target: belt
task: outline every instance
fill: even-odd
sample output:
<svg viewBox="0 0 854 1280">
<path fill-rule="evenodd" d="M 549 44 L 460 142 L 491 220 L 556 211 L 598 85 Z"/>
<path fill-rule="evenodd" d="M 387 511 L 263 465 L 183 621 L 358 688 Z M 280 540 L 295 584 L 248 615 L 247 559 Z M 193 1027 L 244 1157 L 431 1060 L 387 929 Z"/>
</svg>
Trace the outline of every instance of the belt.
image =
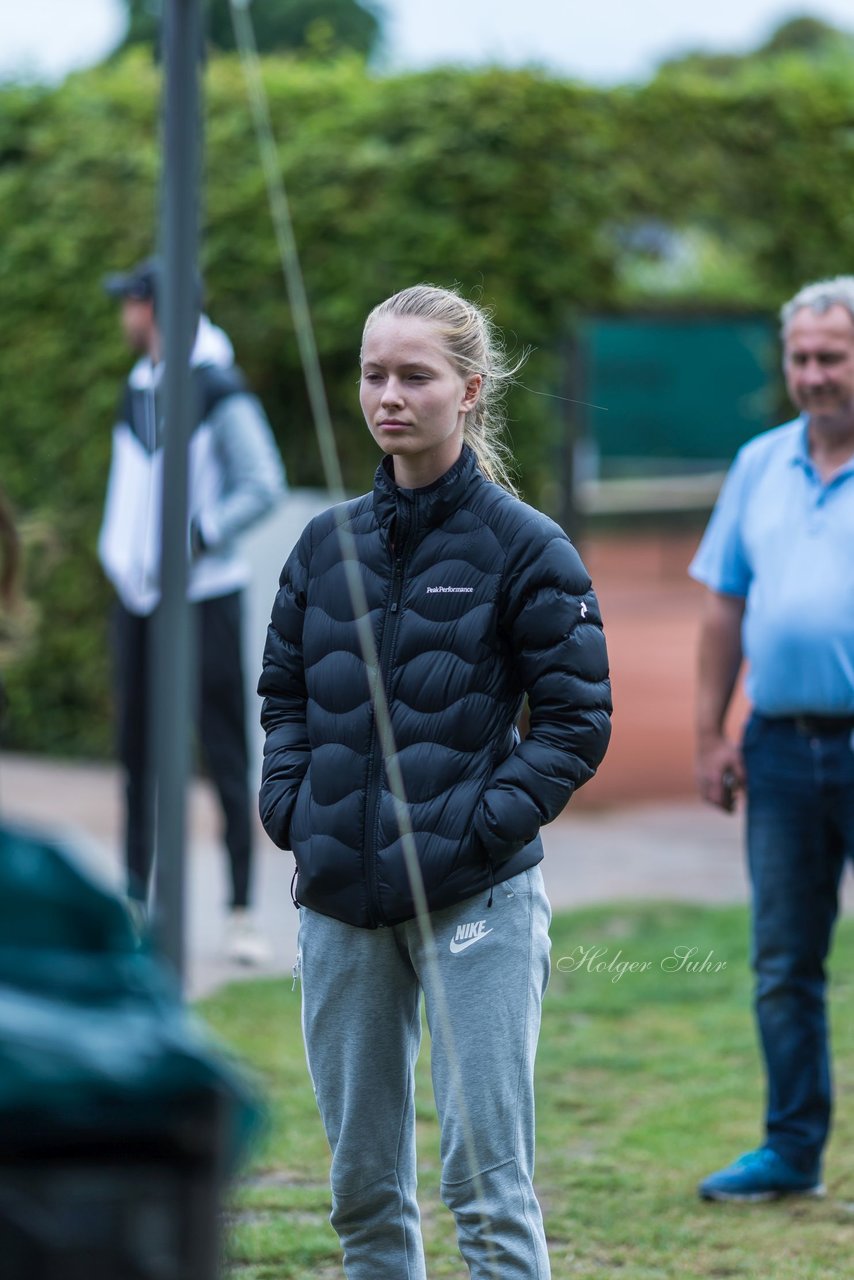
<svg viewBox="0 0 854 1280">
<path fill-rule="evenodd" d="M 779 723 L 789 723 L 793 725 L 799 734 L 812 737 L 846 733 L 854 730 L 854 715 L 818 715 L 805 713 L 789 717 L 782 717 L 776 718 Z"/>
</svg>

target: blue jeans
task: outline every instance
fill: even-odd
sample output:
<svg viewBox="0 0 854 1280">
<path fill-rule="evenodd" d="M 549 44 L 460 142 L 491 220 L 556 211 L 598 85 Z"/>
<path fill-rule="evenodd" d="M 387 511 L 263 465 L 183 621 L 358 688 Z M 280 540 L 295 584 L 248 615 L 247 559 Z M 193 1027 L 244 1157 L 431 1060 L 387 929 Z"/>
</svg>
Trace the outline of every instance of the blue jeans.
<svg viewBox="0 0 854 1280">
<path fill-rule="evenodd" d="M 754 906 L 752 963 L 756 973 L 755 1009 L 767 1073 L 766 1142 L 783 1158 L 802 1172 L 817 1172 L 830 1127 L 832 1091 L 825 994 L 825 966 L 838 909 L 838 890 L 846 857 L 854 857 L 854 748 L 850 729 L 812 736 L 798 729 L 793 721 L 768 719 L 754 713 L 746 727 L 743 747 L 747 774 L 747 847 Z"/>
</svg>

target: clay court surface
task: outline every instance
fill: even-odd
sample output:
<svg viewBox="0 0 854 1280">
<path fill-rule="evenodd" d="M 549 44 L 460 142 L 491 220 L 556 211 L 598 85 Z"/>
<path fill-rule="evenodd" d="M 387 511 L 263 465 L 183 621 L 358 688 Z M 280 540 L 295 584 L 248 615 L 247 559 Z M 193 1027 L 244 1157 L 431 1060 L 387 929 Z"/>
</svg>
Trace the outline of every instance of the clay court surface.
<svg viewBox="0 0 854 1280">
<path fill-rule="evenodd" d="M 589 538 L 580 547 L 601 603 L 610 657 L 614 702 L 613 735 L 608 755 L 599 775 L 573 799 L 573 807 L 595 808 L 644 801 L 693 797 L 693 729 L 696 653 L 704 589 L 687 577 L 687 568 L 698 542 L 698 534 L 638 534 Z M 736 726 L 744 716 L 747 704 L 740 697 L 731 718 Z"/>
</svg>

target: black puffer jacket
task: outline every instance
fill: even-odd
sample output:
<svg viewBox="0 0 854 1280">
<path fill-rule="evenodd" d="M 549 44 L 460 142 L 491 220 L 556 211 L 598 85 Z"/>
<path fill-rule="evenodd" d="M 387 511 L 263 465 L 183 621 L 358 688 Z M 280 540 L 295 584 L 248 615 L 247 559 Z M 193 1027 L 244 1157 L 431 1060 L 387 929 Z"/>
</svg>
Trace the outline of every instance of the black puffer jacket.
<svg viewBox="0 0 854 1280">
<path fill-rule="evenodd" d="M 389 790 L 370 695 L 378 674 L 363 662 L 337 524 L 345 513 L 353 534 L 429 908 L 433 910 L 461 901 L 536 864 L 543 857 L 539 828 L 558 814 L 576 788 L 593 776 L 608 744 L 610 703 L 607 658 L 598 606 L 587 572 L 570 542 L 556 524 L 484 478 L 467 447 L 454 467 L 428 489 L 404 490 L 395 487 L 387 458 L 378 469 L 373 493 L 321 514 L 309 524 L 283 570 L 269 628 L 259 692 L 264 698 L 262 721 L 267 734 L 260 804 L 263 824 L 276 845 L 294 850 L 298 871 L 296 895 L 302 905 L 360 927 L 390 926 L 415 916 L 393 797 Z M 514 727 L 527 692 L 531 730 L 522 742 Z"/>
</svg>

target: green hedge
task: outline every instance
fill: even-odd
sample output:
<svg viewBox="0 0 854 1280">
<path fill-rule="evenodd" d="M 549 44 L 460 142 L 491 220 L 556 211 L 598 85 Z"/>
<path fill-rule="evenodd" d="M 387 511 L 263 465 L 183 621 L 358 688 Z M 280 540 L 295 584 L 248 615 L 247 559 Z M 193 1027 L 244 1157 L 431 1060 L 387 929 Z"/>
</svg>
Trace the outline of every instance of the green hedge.
<svg viewBox="0 0 854 1280">
<path fill-rule="evenodd" d="M 357 354 L 362 317 L 379 298 L 418 279 L 457 284 L 489 305 L 513 339 L 536 349 L 522 380 L 536 391 L 562 391 L 558 350 L 579 312 L 679 297 L 638 278 L 622 232 L 646 218 L 701 231 L 717 245 L 717 259 L 687 295 L 732 306 L 775 307 L 804 280 L 854 267 L 854 83 L 838 68 L 819 73 L 795 61 L 769 75 L 753 70 L 725 84 L 676 74 L 642 88 L 604 91 L 550 78 L 538 71 L 442 70 L 387 79 L 373 78 L 355 58 L 326 67 L 271 58 L 264 71 L 347 482 L 355 490 L 368 484 L 376 458 L 357 408 Z M 128 361 L 100 277 L 151 251 L 158 185 L 159 78 L 149 59 L 136 53 L 70 80 L 53 92 L 11 87 L 0 92 L 0 378 L 4 391 L 0 479 L 18 510 L 29 546 L 27 586 L 38 612 L 35 633 L 6 676 L 13 708 L 6 741 L 18 748 L 58 753 L 105 753 L 110 745 L 106 636 L 109 595 L 94 558 L 114 409 Z M 319 484 L 320 470 L 239 63 L 223 56 L 208 65 L 203 257 L 211 315 L 230 332 L 242 363 L 267 406 L 294 484 Z M 510 403 L 511 431 L 527 497 L 550 506 L 563 402 L 516 388 Z"/>
</svg>

